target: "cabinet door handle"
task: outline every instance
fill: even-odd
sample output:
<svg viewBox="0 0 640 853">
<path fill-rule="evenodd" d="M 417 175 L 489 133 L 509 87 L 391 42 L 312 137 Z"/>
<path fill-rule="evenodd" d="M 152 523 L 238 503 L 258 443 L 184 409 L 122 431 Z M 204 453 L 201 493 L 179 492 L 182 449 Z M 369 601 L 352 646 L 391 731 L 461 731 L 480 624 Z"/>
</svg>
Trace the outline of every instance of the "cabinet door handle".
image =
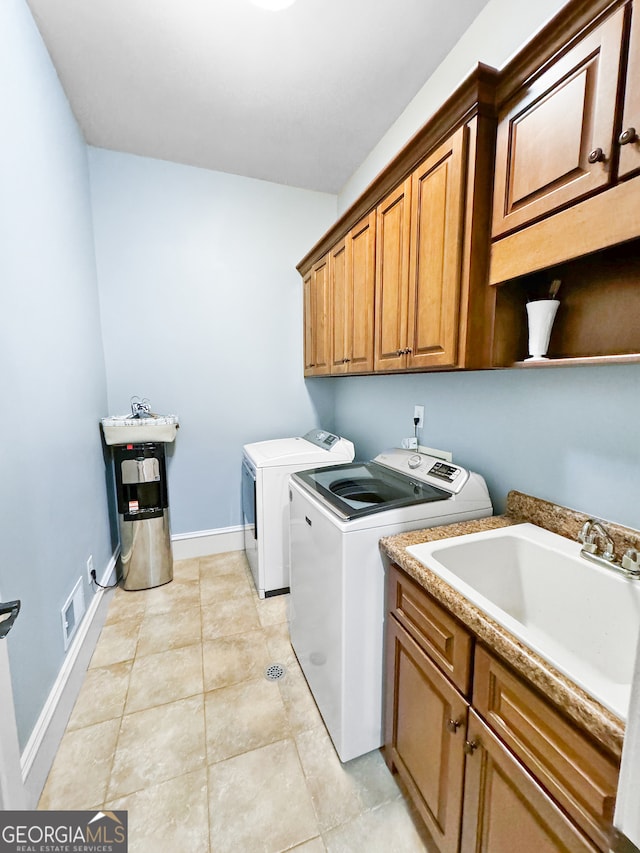
<svg viewBox="0 0 640 853">
<path fill-rule="evenodd" d="M 463 749 L 466 754 L 471 755 L 478 748 L 480 744 L 476 741 L 470 741 L 466 740 Z"/>
<path fill-rule="evenodd" d="M 625 145 L 637 140 L 638 138 L 636 130 L 634 127 L 630 127 L 619 135 L 618 139 L 619 145 Z"/>
<path fill-rule="evenodd" d="M 602 162 L 606 159 L 602 148 L 598 147 L 590 152 L 588 156 L 588 161 L 590 164 L 594 164 L 598 162 Z"/>
<path fill-rule="evenodd" d="M 455 734 L 457 730 L 461 725 L 461 721 L 450 719 L 446 722 L 446 727 L 448 731 Z"/>
</svg>

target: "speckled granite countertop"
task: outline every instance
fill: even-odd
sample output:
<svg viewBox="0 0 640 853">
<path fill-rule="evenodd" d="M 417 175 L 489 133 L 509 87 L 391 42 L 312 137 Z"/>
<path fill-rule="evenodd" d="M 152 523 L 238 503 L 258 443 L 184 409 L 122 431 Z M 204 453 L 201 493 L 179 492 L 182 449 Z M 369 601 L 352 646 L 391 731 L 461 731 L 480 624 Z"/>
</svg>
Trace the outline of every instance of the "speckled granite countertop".
<svg viewBox="0 0 640 853">
<path fill-rule="evenodd" d="M 505 515 L 409 532 L 381 539 L 381 548 L 392 560 L 476 634 L 476 636 L 524 677 L 537 687 L 569 717 L 586 730 L 618 758 L 621 754 L 624 731 L 624 723 L 493 620 L 408 553 L 405 548 L 416 544 L 528 522 L 532 523 L 574 540 L 588 515 L 513 491 L 508 496 Z M 606 526 L 615 542 L 617 554 L 629 548 L 640 549 L 640 532 L 607 522 Z"/>
</svg>

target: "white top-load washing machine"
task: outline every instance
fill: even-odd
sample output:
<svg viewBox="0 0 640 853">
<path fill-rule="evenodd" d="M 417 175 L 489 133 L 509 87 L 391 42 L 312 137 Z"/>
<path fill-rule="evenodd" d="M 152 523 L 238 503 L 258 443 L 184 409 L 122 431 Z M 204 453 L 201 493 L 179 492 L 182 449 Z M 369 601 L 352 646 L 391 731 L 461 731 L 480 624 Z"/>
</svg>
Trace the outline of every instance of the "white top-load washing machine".
<svg viewBox="0 0 640 853">
<path fill-rule="evenodd" d="M 291 570 L 290 631 L 292 644 L 340 759 L 344 762 L 382 746 L 383 670 L 385 571 L 379 547 L 379 538 L 411 530 L 493 515 L 491 502 L 483 477 L 461 467 L 414 451 L 396 449 L 380 454 L 371 463 L 358 463 L 295 473 L 290 480 L 290 528 Z"/>
<path fill-rule="evenodd" d="M 243 449 L 242 482 L 245 550 L 259 598 L 289 592 L 289 524 L 288 479 L 291 474 L 302 469 L 351 462 L 355 456 L 352 442 L 322 429 L 312 429 L 305 436 L 264 441 L 245 445 Z"/>
</svg>

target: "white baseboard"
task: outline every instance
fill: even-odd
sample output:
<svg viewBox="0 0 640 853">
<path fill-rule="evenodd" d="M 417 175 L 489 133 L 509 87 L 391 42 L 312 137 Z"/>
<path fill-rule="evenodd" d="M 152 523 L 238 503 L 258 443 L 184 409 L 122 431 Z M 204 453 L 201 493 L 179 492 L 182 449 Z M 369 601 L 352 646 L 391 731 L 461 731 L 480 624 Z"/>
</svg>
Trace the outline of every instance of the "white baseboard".
<svg viewBox="0 0 640 853">
<path fill-rule="evenodd" d="M 238 526 L 193 532 L 189 533 L 171 535 L 173 555 L 175 560 L 189 559 L 244 549 L 244 524 Z"/>
<path fill-rule="evenodd" d="M 45 738 L 46 734 L 57 708 L 64 690 L 91 626 L 101 600 L 104 590 L 99 587 L 93 597 L 78 628 L 77 632 L 68 649 L 62 666 L 22 753 L 21 758 L 22 780 L 26 781 Z M 110 559 L 101 579 L 102 585 L 107 585 L 115 569 L 120 550 L 119 545 Z"/>
</svg>

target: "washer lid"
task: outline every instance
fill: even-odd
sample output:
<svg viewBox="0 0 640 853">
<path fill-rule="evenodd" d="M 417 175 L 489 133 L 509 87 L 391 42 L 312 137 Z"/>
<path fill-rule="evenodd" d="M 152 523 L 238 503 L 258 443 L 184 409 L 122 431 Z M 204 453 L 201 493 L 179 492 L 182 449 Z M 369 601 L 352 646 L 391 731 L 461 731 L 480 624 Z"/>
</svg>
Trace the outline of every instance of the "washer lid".
<svg viewBox="0 0 640 853">
<path fill-rule="evenodd" d="M 395 472 L 375 462 L 332 466 L 293 473 L 292 478 L 313 494 L 343 520 L 350 520 L 396 508 L 450 499 L 451 493 L 428 483 Z"/>
<path fill-rule="evenodd" d="M 244 453 L 253 462 L 255 466 L 260 468 L 301 464 L 311 466 L 328 462 L 351 461 L 354 456 L 354 449 L 352 443 L 338 436 L 329 446 L 319 446 L 301 437 L 270 440 L 248 444 L 244 446 Z M 327 436 L 332 435 L 325 431 L 316 430 L 312 432 Z"/>
</svg>

